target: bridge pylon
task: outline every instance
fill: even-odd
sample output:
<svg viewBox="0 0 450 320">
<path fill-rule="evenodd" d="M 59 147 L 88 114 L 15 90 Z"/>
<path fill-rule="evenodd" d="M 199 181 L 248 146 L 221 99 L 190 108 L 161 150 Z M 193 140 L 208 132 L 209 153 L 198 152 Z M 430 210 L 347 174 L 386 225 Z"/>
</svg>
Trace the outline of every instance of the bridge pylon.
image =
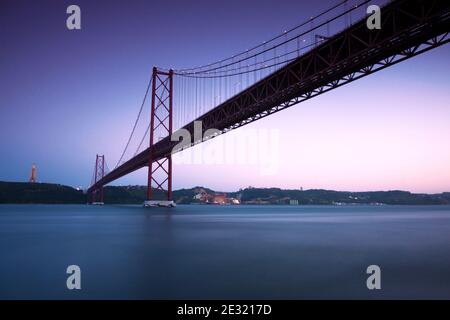
<svg viewBox="0 0 450 320">
<path fill-rule="evenodd" d="M 151 105 L 150 128 L 150 140 L 149 144 L 150 148 L 148 163 L 148 176 L 147 199 L 143 206 L 174 206 L 172 195 L 172 156 L 170 154 L 162 158 L 155 157 L 154 150 L 155 144 L 160 140 L 167 137 L 170 139 L 173 129 L 172 114 L 173 116 L 173 70 L 164 71 L 154 67 L 152 73 L 152 94 Z"/>
<path fill-rule="evenodd" d="M 93 185 L 94 185 L 105 176 L 105 159 L 104 155 L 98 155 L 97 153 L 94 171 Z M 97 189 L 93 190 L 91 194 L 91 204 L 96 205 L 103 205 L 104 203 L 104 195 L 103 186 L 102 186 Z"/>
</svg>

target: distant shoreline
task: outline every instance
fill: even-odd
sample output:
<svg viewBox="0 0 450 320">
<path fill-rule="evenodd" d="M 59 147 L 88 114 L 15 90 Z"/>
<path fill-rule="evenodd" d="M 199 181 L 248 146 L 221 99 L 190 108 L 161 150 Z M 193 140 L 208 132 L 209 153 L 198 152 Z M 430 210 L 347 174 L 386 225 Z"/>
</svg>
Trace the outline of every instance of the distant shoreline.
<svg viewBox="0 0 450 320">
<path fill-rule="evenodd" d="M 387 191 L 353 192 L 316 189 L 306 190 L 300 190 L 273 188 L 254 188 L 250 187 L 234 192 L 219 192 L 203 187 L 196 187 L 188 189 L 173 190 L 173 199 L 178 204 L 196 205 L 234 203 L 229 205 L 313 205 L 346 206 L 369 205 L 373 206 L 394 205 L 450 205 L 450 192 L 435 194 L 417 194 L 405 191 Z M 57 184 L 41 183 L 0 182 L 0 204 L 85 204 L 89 201 L 87 195 L 80 190 L 67 186 Z M 105 186 L 104 191 L 106 204 L 142 204 L 146 199 L 146 186 Z M 165 195 L 155 189 L 154 196 L 162 198 Z"/>
<path fill-rule="evenodd" d="M 301 204 L 297 205 L 281 204 L 250 204 L 228 205 L 217 205 L 220 207 L 255 207 L 274 206 L 297 207 L 360 207 L 364 206 L 369 207 L 389 207 L 396 206 L 400 207 L 415 206 L 450 206 L 450 204 L 383 204 L 377 205 L 366 203 L 359 203 L 357 204 L 340 205 L 332 204 Z M 92 204 L 86 203 L 6 203 L 0 202 L 0 206 L 16 205 L 19 206 L 31 206 L 35 205 L 50 206 L 55 206 L 59 205 L 64 206 L 69 206 L 82 205 L 89 206 Z M 141 203 L 105 203 L 104 206 L 125 206 L 130 205 L 141 206 Z M 178 205 L 195 206 L 207 206 L 193 203 L 188 204 L 180 204 Z"/>
</svg>

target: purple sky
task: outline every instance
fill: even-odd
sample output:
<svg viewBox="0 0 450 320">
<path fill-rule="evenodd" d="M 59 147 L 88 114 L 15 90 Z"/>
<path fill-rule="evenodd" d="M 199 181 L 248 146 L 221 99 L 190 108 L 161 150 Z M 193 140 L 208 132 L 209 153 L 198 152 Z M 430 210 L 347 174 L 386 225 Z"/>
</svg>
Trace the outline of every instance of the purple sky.
<svg viewBox="0 0 450 320">
<path fill-rule="evenodd" d="M 91 178 L 96 153 L 104 154 L 111 168 L 118 160 L 138 110 L 153 66 L 176 67 L 190 67 L 230 56 L 264 40 L 328 7 L 337 1 L 67 1 L 36 1 L 2 0 L 0 4 L 0 180 L 27 181 L 33 161 L 38 165 L 38 180 L 87 187 Z M 260 133 L 272 130 L 278 138 L 272 150 L 277 150 L 275 174 L 262 174 L 259 164 L 175 164 L 174 169 L 174 188 L 202 185 L 227 191 L 247 186 L 294 188 L 325 188 L 341 190 L 376 190 L 403 189 L 419 192 L 450 191 L 450 72 L 450 46 L 447 45 L 259 121 L 229 134 L 231 139 L 252 130 Z M 80 5 L 82 12 L 82 31 L 66 30 L 66 7 L 71 4 Z M 146 169 L 117 180 L 117 184 L 145 184 Z M 207 143 L 204 149 L 223 142 L 227 135 Z"/>
</svg>

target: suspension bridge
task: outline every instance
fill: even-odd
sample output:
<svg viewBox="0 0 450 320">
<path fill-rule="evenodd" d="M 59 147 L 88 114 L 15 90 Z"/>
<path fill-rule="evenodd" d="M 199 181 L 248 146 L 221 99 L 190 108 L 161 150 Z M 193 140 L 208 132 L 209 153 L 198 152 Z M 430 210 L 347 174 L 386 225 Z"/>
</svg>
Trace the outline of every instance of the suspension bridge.
<svg viewBox="0 0 450 320">
<path fill-rule="evenodd" d="M 395 0 L 378 2 L 381 7 L 381 29 L 371 29 L 367 27 L 368 9 L 375 1 L 354 1 L 346 0 L 340 2 L 294 27 L 266 41 L 227 58 L 192 68 L 174 69 L 154 67 L 140 109 L 129 138 L 119 160 L 112 170 L 107 167 L 104 155 L 97 155 L 93 177 L 88 192 L 92 203 L 103 203 L 103 186 L 119 178 L 144 167 L 148 167 L 147 198 L 145 205 L 172 205 L 172 154 L 230 131 L 386 68 L 450 42 L 450 2 L 446 0 Z M 136 150 L 131 150 L 130 142 L 135 136 L 137 124 L 143 117 L 147 100 L 150 100 L 150 112 L 148 124 Z M 187 143 L 181 145 L 177 139 L 183 131 L 193 138 Z M 164 199 L 156 199 L 155 190 L 163 190 Z M 201 134 L 193 134 L 200 124 Z"/>
</svg>

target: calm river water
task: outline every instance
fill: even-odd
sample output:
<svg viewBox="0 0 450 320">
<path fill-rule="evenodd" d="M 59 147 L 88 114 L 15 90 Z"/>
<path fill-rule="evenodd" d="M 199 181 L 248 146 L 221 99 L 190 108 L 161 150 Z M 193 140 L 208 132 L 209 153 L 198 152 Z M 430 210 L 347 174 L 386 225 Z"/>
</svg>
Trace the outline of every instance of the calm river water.
<svg viewBox="0 0 450 320">
<path fill-rule="evenodd" d="M 26 299 L 101 299 L 105 298 L 146 299 L 207 299 L 230 298 L 235 299 L 374 298 L 450 298 L 450 206 L 206 206 L 194 205 L 179 206 L 173 209 L 155 208 L 145 209 L 139 206 L 33 205 L 0 205 L 0 299 Z M 366 267 L 374 264 L 381 268 L 381 290 L 368 290 L 366 286 Z M 69 265 L 78 265 L 81 269 L 81 290 L 68 290 L 66 286 L 66 270 Z"/>
</svg>

